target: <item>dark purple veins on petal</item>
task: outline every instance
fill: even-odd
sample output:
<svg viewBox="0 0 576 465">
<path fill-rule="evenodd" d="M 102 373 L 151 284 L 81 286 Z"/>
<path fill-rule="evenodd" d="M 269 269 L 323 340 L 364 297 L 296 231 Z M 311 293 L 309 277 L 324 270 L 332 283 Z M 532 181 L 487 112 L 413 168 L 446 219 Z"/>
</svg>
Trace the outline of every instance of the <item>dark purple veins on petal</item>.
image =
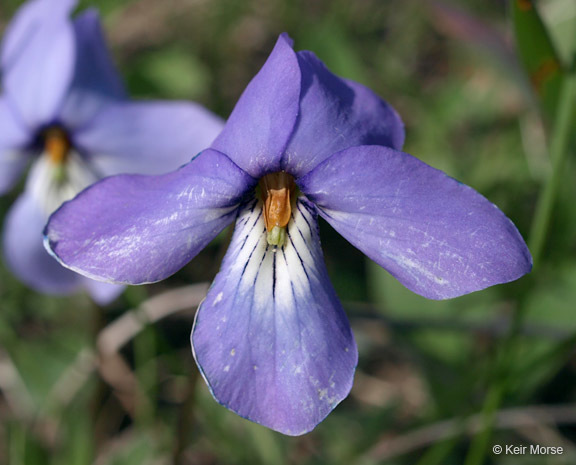
<svg viewBox="0 0 576 465">
<path fill-rule="evenodd" d="M 233 239 L 220 271 L 198 312 L 192 336 L 195 357 L 214 396 L 222 404 L 244 417 L 289 435 L 303 434 L 314 428 L 349 392 L 357 359 L 356 347 L 348 322 L 329 280 L 323 261 L 314 208 L 299 200 L 287 229 L 288 237 L 285 246 L 275 248 L 267 243 L 261 202 L 253 201 L 243 208 L 238 218 Z"/>
</svg>

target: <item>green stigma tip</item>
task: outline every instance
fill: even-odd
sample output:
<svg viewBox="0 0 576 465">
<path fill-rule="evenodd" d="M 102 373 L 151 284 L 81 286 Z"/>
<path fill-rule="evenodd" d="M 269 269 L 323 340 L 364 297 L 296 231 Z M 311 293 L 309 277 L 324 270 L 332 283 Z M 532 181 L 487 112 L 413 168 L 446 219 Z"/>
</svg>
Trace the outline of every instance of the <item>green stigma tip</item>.
<svg viewBox="0 0 576 465">
<path fill-rule="evenodd" d="M 284 245 L 286 241 L 286 231 L 284 227 L 274 226 L 272 230 L 268 232 L 267 237 L 267 241 L 269 245 L 280 246 L 280 247 Z"/>
</svg>

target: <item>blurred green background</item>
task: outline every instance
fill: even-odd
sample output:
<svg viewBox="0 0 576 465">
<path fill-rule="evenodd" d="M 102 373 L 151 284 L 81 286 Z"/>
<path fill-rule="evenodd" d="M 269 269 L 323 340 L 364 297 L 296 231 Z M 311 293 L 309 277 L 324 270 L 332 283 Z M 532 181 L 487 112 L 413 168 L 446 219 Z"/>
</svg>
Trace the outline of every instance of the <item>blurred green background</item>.
<svg viewBox="0 0 576 465">
<path fill-rule="evenodd" d="M 223 234 L 177 275 L 160 284 L 131 288 L 107 309 L 98 309 L 83 295 L 66 298 L 45 297 L 22 286 L 0 262 L 0 463 L 41 465 L 250 464 L 536 464 L 576 464 L 576 208 L 575 124 L 540 262 L 530 277 L 449 301 L 429 301 L 409 292 L 323 223 L 320 228 L 330 276 L 352 323 L 361 356 L 352 394 L 310 434 L 298 438 L 286 437 L 239 418 L 213 401 L 195 366 L 189 347 L 189 334 L 195 310 L 227 246 L 228 234 Z M 120 71 L 133 97 L 196 100 L 226 118 L 246 85 L 266 59 L 280 32 L 287 31 L 295 41 L 295 48 L 313 50 L 333 72 L 367 85 L 398 109 L 406 125 L 406 151 L 478 190 L 503 210 L 528 239 L 537 201 L 553 167 L 548 153 L 554 125 L 546 106 L 540 103 L 516 51 L 509 2 L 502 0 L 474 0 L 443 2 L 412 0 L 246 0 L 83 0 L 79 8 L 94 6 L 101 10 L 106 34 Z M 562 60 L 568 64 L 576 42 L 576 3 L 572 0 L 543 0 L 536 3 Z M 496 444 L 563 446 L 563 455 L 531 456 L 495 455 L 490 449 Z M 0 6 L 0 31 L 4 28 L 21 1 L 3 0 Z M 14 195 L 0 198 L 0 219 L 14 199 Z"/>
</svg>

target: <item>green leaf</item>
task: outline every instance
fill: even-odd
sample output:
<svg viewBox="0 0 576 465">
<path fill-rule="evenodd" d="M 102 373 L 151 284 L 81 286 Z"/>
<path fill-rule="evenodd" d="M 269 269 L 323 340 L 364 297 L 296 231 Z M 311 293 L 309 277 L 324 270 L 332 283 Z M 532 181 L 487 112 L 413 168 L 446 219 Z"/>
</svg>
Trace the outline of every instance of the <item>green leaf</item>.
<svg viewBox="0 0 576 465">
<path fill-rule="evenodd" d="M 533 0 L 512 0 L 512 17 L 518 55 L 527 73 L 532 86 L 539 100 L 544 117 L 549 123 L 553 122 L 564 72 L 564 68 L 544 23 L 536 8 Z"/>
</svg>

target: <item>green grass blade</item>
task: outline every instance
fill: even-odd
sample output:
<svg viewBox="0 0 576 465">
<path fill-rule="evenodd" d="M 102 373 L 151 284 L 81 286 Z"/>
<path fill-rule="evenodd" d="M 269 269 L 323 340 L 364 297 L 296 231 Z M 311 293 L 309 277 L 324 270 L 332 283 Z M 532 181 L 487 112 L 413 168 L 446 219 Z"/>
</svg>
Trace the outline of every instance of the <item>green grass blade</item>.
<svg viewBox="0 0 576 465">
<path fill-rule="evenodd" d="M 511 0 L 511 7 L 514 33 L 516 42 L 517 52 L 540 103 L 543 115 L 547 122 L 552 123 L 554 118 L 560 91 L 564 70 L 563 66 L 545 25 L 537 9 L 533 0 Z"/>
</svg>

